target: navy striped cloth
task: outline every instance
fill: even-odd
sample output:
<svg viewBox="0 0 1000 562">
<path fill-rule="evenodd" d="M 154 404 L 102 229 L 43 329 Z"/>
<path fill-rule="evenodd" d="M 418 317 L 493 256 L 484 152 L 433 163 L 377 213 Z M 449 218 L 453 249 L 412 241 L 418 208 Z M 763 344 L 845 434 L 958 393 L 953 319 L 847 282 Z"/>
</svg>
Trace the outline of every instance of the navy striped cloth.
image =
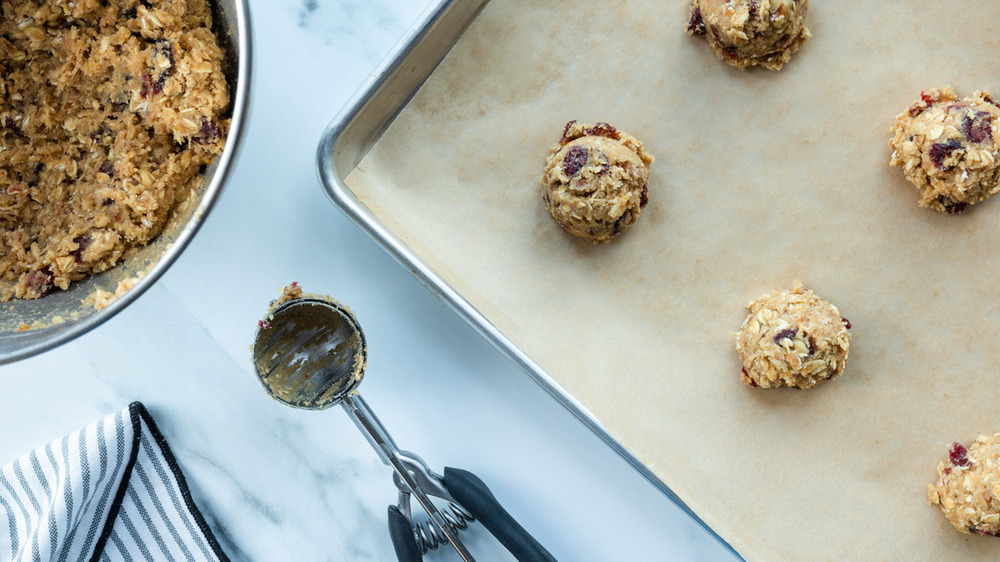
<svg viewBox="0 0 1000 562">
<path fill-rule="evenodd" d="M 191 497 L 185 480 L 168 446 L 149 413 L 141 403 L 135 402 L 128 407 L 62 439 L 40 447 L 0 469 L 0 560 L 17 562 L 162 560 L 167 561 L 228 561 Z"/>
</svg>

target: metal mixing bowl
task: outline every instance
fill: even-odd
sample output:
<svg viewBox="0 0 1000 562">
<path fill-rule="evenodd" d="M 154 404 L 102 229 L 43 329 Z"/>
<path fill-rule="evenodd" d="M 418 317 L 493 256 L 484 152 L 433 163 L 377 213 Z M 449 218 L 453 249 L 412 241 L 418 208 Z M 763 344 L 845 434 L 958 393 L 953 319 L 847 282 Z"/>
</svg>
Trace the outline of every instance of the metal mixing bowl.
<svg viewBox="0 0 1000 562">
<path fill-rule="evenodd" d="M 194 201 L 176 215 L 156 239 L 113 269 L 74 284 L 67 291 L 55 291 L 38 300 L 15 300 L 0 304 L 0 365 L 45 351 L 83 334 L 104 322 L 126 307 L 155 282 L 177 258 L 201 225 L 218 196 L 232 168 L 245 128 L 249 106 L 251 59 L 251 42 L 249 10 L 246 0 L 211 0 L 215 31 L 226 54 L 226 72 L 231 94 L 231 123 L 223 152 L 205 171 L 205 184 Z M 114 294 L 123 280 L 142 276 L 131 288 L 105 308 L 98 310 L 81 302 L 98 289 Z M 24 324 L 33 328 L 22 331 Z"/>
</svg>

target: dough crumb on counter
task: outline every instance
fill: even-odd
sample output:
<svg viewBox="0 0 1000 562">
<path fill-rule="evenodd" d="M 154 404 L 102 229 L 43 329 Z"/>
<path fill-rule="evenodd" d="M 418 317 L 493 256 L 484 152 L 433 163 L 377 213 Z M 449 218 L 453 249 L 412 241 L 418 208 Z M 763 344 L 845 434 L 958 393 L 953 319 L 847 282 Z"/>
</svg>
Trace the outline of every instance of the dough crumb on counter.
<svg viewBox="0 0 1000 562">
<path fill-rule="evenodd" d="M 805 19 L 808 8 L 808 0 L 689 0 L 690 17 L 687 26 L 687 33 L 693 36 L 705 36 L 719 60 L 743 70 L 755 65 L 777 71 L 790 61 L 791 57 L 812 35 L 805 25 Z"/>
<path fill-rule="evenodd" d="M 749 313 L 736 337 L 736 349 L 743 366 L 741 377 L 743 382 L 751 387 L 772 388 L 783 386 L 806 389 L 831 379 L 842 373 L 848 358 L 851 324 L 831 303 L 819 297 L 796 281 L 792 290 L 766 294 L 748 304 Z"/>
<path fill-rule="evenodd" d="M 565 127 L 561 138 L 552 148 L 542 175 L 543 197 L 546 208 L 559 225 L 573 235 L 598 243 L 608 242 L 636 222 L 641 210 L 647 205 L 649 168 L 654 159 L 636 138 L 605 123 L 587 124 L 571 120 Z"/>
<path fill-rule="evenodd" d="M 948 460 L 940 462 L 937 469 L 938 479 L 927 487 L 927 497 L 930 504 L 938 506 L 949 521 L 959 532 L 1000 536 L 1000 434 L 981 436 L 968 448 L 956 442 L 950 447 Z"/>
<path fill-rule="evenodd" d="M 958 99 L 951 87 L 921 91 L 921 99 L 896 117 L 889 146 L 892 151 L 890 166 L 902 166 L 905 178 L 918 188 L 920 195 L 919 205 L 949 214 L 957 214 L 997 193 L 1000 188 L 1000 136 L 997 130 L 1000 107 L 986 91 L 977 91 L 970 98 Z"/>
<path fill-rule="evenodd" d="M 195 197 L 202 185 L 205 167 L 221 153 L 228 128 L 229 95 L 223 69 L 224 55 L 211 29 L 211 10 L 207 0 L 78 0 L 72 3 L 51 0 L 3 1 L 0 22 L 0 99 L 0 187 L 0 301 L 41 298 L 53 290 L 111 268 L 161 232 L 177 206 Z"/>
</svg>

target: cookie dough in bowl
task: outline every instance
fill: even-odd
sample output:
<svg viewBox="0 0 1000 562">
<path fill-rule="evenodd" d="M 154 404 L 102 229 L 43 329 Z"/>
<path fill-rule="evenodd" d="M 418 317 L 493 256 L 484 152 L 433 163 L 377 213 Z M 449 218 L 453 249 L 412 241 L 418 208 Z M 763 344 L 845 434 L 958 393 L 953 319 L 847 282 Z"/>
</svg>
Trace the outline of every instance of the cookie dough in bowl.
<svg viewBox="0 0 1000 562">
<path fill-rule="evenodd" d="M 1000 434 L 980 436 L 969 448 L 955 442 L 949 450 L 949 459 L 938 464 L 938 479 L 927 487 L 927 498 L 932 505 L 937 505 L 952 525 L 960 532 L 1000 536 Z"/>
<path fill-rule="evenodd" d="M 596 243 L 608 242 L 636 222 L 641 210 L 647 204 L 649 168 L 654 159 L 636 138 L 605 123 L 587 124 L 571 121 L 565 127 L 562 137 L 553 147 L 547 159 L 542 178 L 544 191 L 543 200 L 552 217 L 569 233 Z"/>
<path fill-rule="evenodd" d="M 902 167 L 905 178 L 918 188 L 920 195 L 919 205 L 950 214 L 962 213 L 969 205 L 980 203 L 1000 190 L 1000 139 L 997 122 L 1000 117 L 1000 106 L 984 91 L 977 91 L 970 98 L 958 99 L 951 87 L 921 92 L 921 99 L 897 117 L 892 130 L 894 135 L 889 144 L 892 151 L 890 165 Z"/>
<path fill-rule="evenodd" d="M 690 0 L 690 17 L 686 32 L 692 35 L 704 35 L 719 59 L 737 68 L 744 69 L 753 66 L 761 66 L 770 70 L 779 70 L 790 61 L 791 56 L 812 36 L 804 24 L 809 0 Z"/>
<path fill-rule="evenodd" d="M 193 198 L 204 182 L 204 168 L 221 154 L 229 126 L 230 96 L 223 67 L 225 54 L 212 30 L 212 10 L 207 0 L 157 1 L 124 0 L 32 1 L 4 1 L 0 21 L 0 93 L 5 101 L 0 113 L 0 300 L 41 298 L 55 288 L 67 289 L 71 283 L 113 267 L 136 247 L 145 245 L 161 232 L 177 206 Z"/>
<path fill-rule="evenodd" d="M 173 265 L 206 220 L 233 170 L 246 126 L 250 96 L 251 38 L 247 0 L 2 0 L 0 47 L 0 97 L 12 103 L 0 105 L 0 159 L 9 158 L 0 167 L 15 189 L 0 185 L 0 194 L 12 196 L 0 201 L 0 236 L 11 236 L 17 244 L 0 239 L 0 287 L 12 299 L 0 301 L 0 365 L 20 360 L 56 347 L 94 329 L 134 302 Z M 29 88 L 37 72 L 48 73 L 41 92 Z M 36 228 L 43 236 L 32 242 L 15 230 Z M 14 262 L 36 265 L 5 278 Z M 33 228 L 22 221 L 39 212 L 53 220 L 33 221 Z M 65 220 L 49 203 L 64 200 Z M 7 30 L 8 17 L 17 22 L 17 32 Z M 63 139 L 83 143 L 60 149 Z M 22 160 L 39 154 L 33 168 Z M 122 250 L 112 267 L 99 270 Z"/>
<path fill-rule="evenodd" d="M 741 376 L 744 383 L 752 387 L 771 388 L 783 386 L 806 389 L 831 379 L 842 373 L 848 358 L 851 325 L 832 304 L 804 288 L 800 282 L 794 282 L 793 290 L 766 294 L 748 304 L 749 314 L 737 335 L 736 349 L 743 366 Z"/>
</svg>

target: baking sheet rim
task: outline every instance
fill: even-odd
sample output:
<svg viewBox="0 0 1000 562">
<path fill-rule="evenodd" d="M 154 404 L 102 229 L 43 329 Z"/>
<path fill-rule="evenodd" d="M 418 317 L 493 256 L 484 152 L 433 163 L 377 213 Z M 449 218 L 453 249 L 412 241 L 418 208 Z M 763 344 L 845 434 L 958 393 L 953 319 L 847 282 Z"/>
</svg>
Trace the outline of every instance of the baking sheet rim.
<svg viewBox="0 0 1000 562">
<path fill-rule="evenodd" d="M 402 60 L 439 28 L 437 24 L 451 7 L 463 1 L 473 2 L 477 0 L 439 0 L 428 8 L 376 68 L 353 96 L 334 117 L 323 132 L 317 148 L 317 171 L 321 185 L 329 198 L 345 215 L 400 263 L 409 269 L 412 275 L 478 332 L 656 488 L 664 494 L 725 548 L 740 559 L 745 559 L 641 461 L 612 436 L 592 414 L 528 356 L 518 348 L 481 313 L 422 260 L 363 205 L 346 184 L 347 175 L 356 167 L 436 67 L 436 62 L 427 74 L 387 116 L 385 122 L 368 138 L 351 137 L 351 125 L 371 110 L 371 103 L 403 69 Z M 360 142 L 368 144 L 351 163 L 348 172 L 341 177 L 334 162 L 334 155 L 345 146 Z M 477 9 L 467 24 L 474 20 L 481 10 Z M 456 39 L 439 57 L 445 56 Z M 490 1 L 482 0 L 480 9 Z"/>
</svg>

